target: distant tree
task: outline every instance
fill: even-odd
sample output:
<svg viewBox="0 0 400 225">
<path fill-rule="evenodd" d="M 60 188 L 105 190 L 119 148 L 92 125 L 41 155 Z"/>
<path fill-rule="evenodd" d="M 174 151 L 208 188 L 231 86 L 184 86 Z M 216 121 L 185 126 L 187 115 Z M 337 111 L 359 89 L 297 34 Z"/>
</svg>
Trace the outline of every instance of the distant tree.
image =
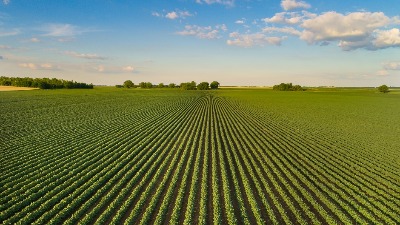
<svg viewBox="0 0 400 225">
<path fill-rule="evenodd" d="M 167 86 L 170 88 L 175 88 L 177 86 L 173 83 L 171 83 Z"/>
<path fill-rule="evenodd" d="M 140 88 L 149 89 L 153 87 L 153 84 L 150 82 L 140 82 L 139 85 Z"/>
<path fill-rule="evenodd" d="M 180 86 L 181 89 L 184 90 L 196 90 L 196 82 L 192 81 L 192 82 L 181 83 Z"/>
<path fill-rule="evenodd" d="M 150 82 L 146 82 L 145 84 L 145 88 L 149 88 L 148 89 L 153 87 L 153 84 Z"/>
<path fill-rule="evenodd" d="M 195 81 L 191 81 L 189 85 L 191 91 L 192 90 L 196 90 L 196 88 L 197 86 Z"/>
<path fill-rule="evenodd" d="M 291 83 L 282 83 L 278 85 L 274 85 L 273 87 L 273 90 L 282 91 L 304 91 L 304 89 L 299 85 L 294 85 Z"/>
<path fill-rule="evenodd" d="M 389 87 L 386 85 L 382 85 L 378 87 L 378 90 L 383 93 L 388 93 L 389 91 Z"/>
<path fill-rule="evenodd" d="M 211 82 L 210 87 L 212 89 L 218 89 L 220 84 L 220 83 L 216 81 L 212 81 L 214 82 Z"/>
<path fill-rule="evenodd" d="M 162 83 L 159 83 L 158 86 L 158 88 L 164 88 L 166 86 Z"/>
<path fill-rule="evenodd" d="M 7 77 L 1 76 L 0 79 L 0 85 L 10 86 L 27 87 L 31 87 L 43 89 L 57 89 L 68 88 L 66 89 L 75 88 L 80 88 L 91 89 L 93 88 L 93 84 L 80 83 L 72 81 L 70 81 L 54 78 L 35 78 L 23 77 L 25 78 L 17 77 Z"/>
<path fill-rule="evenodd" d="M 134 83 L 130 80 L 126 80 L 123 84 L 124 87 L 127 88 L 133 88 L 134 87 Z"/>
<path fill-rule="evenodd" d="M 123 88 L 123 85 L 115 85 L 116 88 Z"/>
<path fill-rule="evenodd" d="M 299 85 L 295 85 L 292 87 L 292 91 L 304 91 L 304 89 Z"/>
<path fill-rule="evenodd" d="M 208 90 L 209 88 L 209 83 L 207 82 L 202 82 L 197 85 L 197 90 Z"/>
</svg>

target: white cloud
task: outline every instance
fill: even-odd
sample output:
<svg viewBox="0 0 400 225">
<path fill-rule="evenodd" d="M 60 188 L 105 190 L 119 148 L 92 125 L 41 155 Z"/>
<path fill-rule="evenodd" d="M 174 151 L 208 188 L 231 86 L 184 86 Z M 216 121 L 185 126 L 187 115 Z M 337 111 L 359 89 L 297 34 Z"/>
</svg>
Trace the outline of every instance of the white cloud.
<svg viewBox="0 0 400 225">
<path fill-rule="evenodd" d="M 237 24 L 244 24 L 246 22 L 243 20 L 238 20 L 234 22 Z"/>
<path fill-rule="evenodd" d="M 378 30 L 374 31 L 374 34 L 375 38 L 372 42 L 374 47 L 377 48 L 399 47 L 400 47 L 400 30 L 396 28 L 394 28 L 390 30 Z"/>
<path fill-rule="evenodd" d="M 381 76 L 385 76 L 389 75 L 389 72 L 386 70 L 381 70 L 377 71 L 376 75 Z"/>
<path fill-rule="evenodd" d="M 165 17 L 169 19 L 173 19 L 171 20 L 176 19 L 179 17 L 177 13 L 175 12 L 170 12 L 168 13 L 167 13 Z"/>
<path fill-rule="evenodd" d="M 8 5 L 10 2 L 10 0 L 3 0 L 3 4 L 6 5 Z"/>
<path fill-rule="evenodd" d="M 219 29 L 225 32 L 228 30 L 227 26 L 224 24 L 220 24 L 222 25 L 218 25 L 214 26 L 217 28 L 215 29 Z"/>
<path fill-rule="evenodd" d="M 300 37 L 303 40 L 311 44 L 315 44 L 328 43 L 337 41 L 339 42 L 338 46 L 347 51 L 359 48 L 364 48 L 369 50 L 373 50 L 391 47 L 400 47 L 400 31 L 396 28 L 389 30 L 380 30 L 379 28 L 385 27 L 393 23 L 394 19 L 387 17 L 383 12 L 355 12 L 345 15 L 335 12 L 326 12 L 314 18 L 305 20 L 300 26 L 304 29 Z"/>
<path fill-rule="evenodd" d="M 28 41 L 35 43 L 37 43 L 41 41 L 39 39 L 34 37 L 35 38 L 32 38 Z"/>
<path fill-rule="evenodd" d="M 53 69 L 53 65 L 48 63 L 44 63 L 46 64 L 42 64 L 41 63 L 40 68 L 45 69 Z"/>
<path fill-rule="evenodd" d="M 291 0 L 282 0 L 281 2 L 281 6 L 284 10 L 289 11 L 287 10 L 292 10 L 298 8 L 303 8 L 307 9 L 311 7 L 311 5 L 303 1 Z"/>
<path fill-rule="evenodd" d="M 176 11 L 172 11 L 165 14 L 157 12 L 152 12 L 152 16 L 159 17 L 161 17 L 173 20 L 180 18 L 180 19 L 184 19 L 188 17 L 192 16 L 194 15 L 189 12 L 190 11 L 174 10 Z"/>
<path fill-rule="evenodd" d="M 161 14 L 157 12 L 152 12 L 152 14 L 150 15 L 157 17 L 162 17 L 162 14 Z"/>
<path fill-rule="evenodd" d="M 123 66 L 113 65 L 93 64 L 85 64 L 87 65 L 82 65 L 81 68 L 82 69 L 89 72 L 96 72 L 110 74 L 111 74 L 132 73 L 137 71 L 135 67 L 133 66 Z"/>
<path fill-rule="evenodd" d="M 40 28 L 41 32 L 42 31 L 46 33 L 42 35 L 44 36 L 57 37 L 71 37 L 85 33 L 99 31 L 94 29 L 82 28 L 74 25 L 68 24 L 58 24 L 52 23 L 54 24 L 47 24 Z"/>
<path fill-rule="evenodd" d="M 386 70 L 400 70 L 400 61 L 396 62 L 391 62 L 385 63 L 383 64 L 383 68 Z"/>
<path fill-rule="evenodd" d="M 127 72 L 132 72 L 136 69 L 132 66 L 126 66 L 122 68 L 122 71 Z"/>
<path fill-rule="evenodd" d="M 366 12 L 356 12 L 345 15 L 335 12 L 328 12 L 311 19 L 305 20 L 301 26 L 305 29 L 301 37 L 304 40 L 310 43 L 325 41 L 341 40 L 348 41 L 360 40 L 366 37 L 376 29 L 390 23 L 390 19 L 381 12 L 374 13 Z"/>
<path fill-rule="evenodd" d="M 75 40 L 75 38 L 73 37 L 61 37 L 63 38 L 58 38 L 57 41 L 60 42 L 71 42 Z"/>
<path fill-rule="evenodd" d="M 37 67 L 34 63 L 23 63 L 19 64 L 20 67 L 32 69 L 34 70 L 38 68 Z"/>
<path fill-rule="evenodd" d="M 282 12 L 276 13 L 273 17 L 269 18 L 266 18 L 262 19 L 264 22 L 269 23 L 275 23 L 288 24 L 292 25 L 301 23 L 304 19 L 313 18 L 317 16 L 316 14 L 310 13 L 306 11 L 302 11 L 301 15 L 299 12 Z"/>
<path fill-rule="evenodd" d="M 89 54 L 79 53 L 72 51 L 67 51 L 63 53 L 66 55 L 67 55 L 78 58 L 93 59 L 104 60 L 108 58 L 101 56 L 100 56 L 96 54 Z"/>
<path fill-rule="evenodd" d="M 52 36 L 56 37 L 69 36 L 74 36 L 82 33 L 77 26 L 76 26 L 69 24 L 49 24 L 42 28 L 44 29 L 41 29 L 47 33 L 43 35 L 46 36 Z"/>
<path fill-rule="evenodd" d="M 228 6 L 234 6 L 235 0 L 196 0 L 196 3 L 202 4 L 205 3 L 210 5 L 211 4 L 220 4 Z"/>
<path fill-rule="evenodd" d="M 366 39 L 350 41 L 345 41 L 343 40 L 339 41 L 338 45 L 341 49 L 345 51 L 349 51 L 354 50 L 360 48 L 372 49 L 371 43 L 370 39 L 366 38 Z M 327 41 L 323 42 L 322 41 L 321 45 L 327 45 L 330 43 Z"/>
<path fill-rule="evenodd" d="M 192 14 L 188 11 L 178 11 L 179 16 L 180 18 L 184 18 L 189 17 L 194 15 Z"/>
<path fill-rule="evenodd" d="M 221 24 L 223 25 L 218 25 L 214 27 L 209 26 L 203 27 L 195 25 L 186 25 L 183 31 L 178 32 L 175 34 L 186 36 L 193 36 L 197 37 L 201 39 L 215 39 L 220 38 L 219 34 L 222 30 L 223 32 L 227 30 L 227 28 L 225 24 Z"/>
<path fill-rule="evenodd" d="M 13 36 L 17 35 L 21 33 L 19 29 L 15 28 L 10 30 L 5 30 L 0 28 L 0 37 Z"/>
<path fill-rule="evenodd" d="M 262 29 L 263 32 L 268 33 L 283 33 L 292 35 L 296 36 L 300 36 L 302 33 L 301 31 L 294 29 L 296 28 L 290 27 L 266 27 Z"/>
<path fill-rule="evenodd" d="M 259 46 L 272 45 L 281 45 L 281 42 L 287 37 L 269 37 L 262 33 L 245 34 L 241 34 L 237 32 L 233 32 L 229 34 L 229 37 L 233 39 L 227 40 L 227 44 L 232 46 L 247 47 Z"/>
<path fill-rule="evenodd" d="M 58 70 L 58 68 L 49 63 L 38 64 L 32 63 L 23 63 L 19 64 L 20 67 L 25 68 L 26 68 L 34 70 Z"/>
</svg>

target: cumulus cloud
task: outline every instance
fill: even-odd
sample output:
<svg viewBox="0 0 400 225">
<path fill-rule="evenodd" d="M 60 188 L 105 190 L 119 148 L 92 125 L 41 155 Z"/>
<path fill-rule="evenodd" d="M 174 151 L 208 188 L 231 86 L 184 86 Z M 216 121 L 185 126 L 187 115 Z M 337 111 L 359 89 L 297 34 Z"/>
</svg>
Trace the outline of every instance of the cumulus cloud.
<svg viewBox="0 0 400 225">
<path fill-rule="evenodd" d="M 169 12 L 165 14 L 163 13 L 156 12 L 152 12 L 152 16 L 159 17 L 168 18 L 166 19 L 174 20 L 179 18 L 181 19 L 185 19 L 187 17 L 193 16 L 193 14 L 188 11 L 176 10 Z"/>
<path fill-rule="evenodd" d="M 400 47 L 400 31 L 396 28 L 389 30 L 384 30 L 378 29 L 393 24 L 394 19 L 387 17 L 383 12 L 355 12 L 345 15 L 335 12 L 327 12 L 315 17 L 306 20 L 300 25 L 304 29 L 300 37 L 303 40 L 311 44 L 315 44 L 328 43 L 337 41 L 339 42 L 338 46 L 347 51 L 359 48 L 364 48 L 370 50 L 374 50 L 391 47 Z"/>
<path fill-rule="evenodd" d="M 328 12 L 311 19 L 305 20 L 301 26 L 305 29 L 301 37 L 304 40 L 310 43 L 313 43 L 321 41 L 326 41 L 339 40 L 350 41 L 363 39 L 376 29 L 390 23 L 390 19 L 381 12 L 372 13 L 368 12 L 356 12 L 345 15 L 335 12 Z"/>
<path fill-rule="evenodd" d="M 244 24 L 246 22 L 243 20 L 244 19 L 235 21 L 236 24 Z"/>
<path fill-rule="evenodd" d="M 66 55 L 67 55 L 78 58 L 92 59 L 103 60 L 107 59 L 106 57 L 100 56 L 96 54 L 89 54 L 79 53 L 72 51 L 67 51 L 63 53 Z"/>
<path fill-rule="evenodd" d="M 227 40 L 227 44 L 232 46 L 247 47 L 259 46 L 272 45 L 277 45 L 275 46 L 281 45 L 281 42 L 287 37 L 269 37 L 262 33 L 245 34 L 241 34 L 237 32 L 233 32 L 229 34 L 230 40 Z"/>
<path fill-rule="evenodd" d="M 3 0 L 3 4 L 6 5 L 8 5 L 10 2 L 10 0 Z"/>
<path fill-rule="evenodd" d="M 205 3 L 210 5 L 211 4 L 220 4 L 228 6 L 234 6 L 235 0 L 196 0 L 196 3 L 202 4 Z"/>
<path fill-rule="evenodd" d="M 281 6 L 284 10 L 289 11 L 287 10 L 292 10 L 298 8 L 302 8 L 307 9 L 311 7 L 311 5 L 303 1 L 291 0 L 282 0 L 281 2 Z"/>
<path fill-rule="evenodd" d="M 375 38 L 372 42 L 374 47 L 377 48 L 399 47 L 400 47 L 400 30 L 396 28 L 394 28 L 390 30 L 378 30 L 374 31 L 374 34 Z"/>
<path fill-rule="evenodd" d="M 306 30 L 303 35 L 303 39 L 312 42 L 323 40 L 356 40 L 365 37 L 375 29 L 383 26 L 389 24 L 389 18 L 382 13 L 358 12 L 352 13 L 345 15 L 339 13 L 333 12 L 327 12 L 313 19 L 306 20 L 302 25 Z"/>
<path fill-rule="evenodd" d="M 282 12 L 276 13 L 273 17 L 269 18 L 265 18 L 261 20 L 267 23 L 277 23 L 293 25 L 301 23 L 304 19 L 313 18 L 317 16 L 317 15 L 306 11 L 302 11 L 301 15 L 299 12 Z"/>
<path fill-rule="evenodd" d="M 193 36 L 197 37 L 201 39 L 216 39 L 221 37 L 219 35 L 221 31 L 226 32 L 227 28 L 225 24 L 221 24 L 223 25 L 218 25 L 213 27 L 209 26 L 203 27 L 195 25 L 186 25 L 183 31 L 180 31 L 175 34 L 186 36 Z"/>
<path fill-rule="evenodd" d="M 173 19 L 171 20 L 176 19 L 179 17 L 177 13 L 175 12 L 170 12 L 168 13 L 167 13 L 165 17 L 169 19 Z"/>
<path fill-rule="evenodd" d="M 282 33 L 289 34 L 295 36 L 299 36 L 303 33 L 302 32 L 292 27 L 266 27 L 262 29 L 263 32 L 268 33 Z"/>
</svg>

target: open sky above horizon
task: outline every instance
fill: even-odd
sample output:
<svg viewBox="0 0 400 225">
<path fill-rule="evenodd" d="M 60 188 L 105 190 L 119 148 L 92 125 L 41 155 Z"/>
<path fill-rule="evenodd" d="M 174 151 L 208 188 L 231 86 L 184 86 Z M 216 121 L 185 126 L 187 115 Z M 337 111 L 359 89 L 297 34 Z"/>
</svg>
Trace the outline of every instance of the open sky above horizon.
<svg viewBox="0 0 400 225">
<path fill-rule="evenodd" d="M 283 82 L 290 82 L 306 86 L 377 86 L 383 84 L 400 87 L 400 9 L 398 0 L 375 1 L 281 0 L 172 0 L 168 1 L 152 0 L 141 1 L 137 0 L 83 0 L 56 1 L 0 0 L 0 76 L 53 77 L 102 85 L 115 85 L 129 79 L 136 83 L 143 81 L 157 83 L 177 83 L 191 81 L 218 81 L 223 85 L 257 85 L 268 86 Z"/>
</svg>

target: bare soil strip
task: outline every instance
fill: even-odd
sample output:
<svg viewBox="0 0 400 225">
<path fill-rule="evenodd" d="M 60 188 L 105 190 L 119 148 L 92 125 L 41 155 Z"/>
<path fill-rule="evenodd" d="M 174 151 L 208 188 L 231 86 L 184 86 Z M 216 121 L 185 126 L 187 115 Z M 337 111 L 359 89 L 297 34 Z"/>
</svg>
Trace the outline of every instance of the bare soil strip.
<svg viewBox="0 0 400 225">
<path fill-rule="evenodd" d="M 7 86 L 0 86 L 0 91 L 24 91 L 33 90 L 37 90 L 40 88 L 33 88 L 23 87 Z"/>
</svg>

